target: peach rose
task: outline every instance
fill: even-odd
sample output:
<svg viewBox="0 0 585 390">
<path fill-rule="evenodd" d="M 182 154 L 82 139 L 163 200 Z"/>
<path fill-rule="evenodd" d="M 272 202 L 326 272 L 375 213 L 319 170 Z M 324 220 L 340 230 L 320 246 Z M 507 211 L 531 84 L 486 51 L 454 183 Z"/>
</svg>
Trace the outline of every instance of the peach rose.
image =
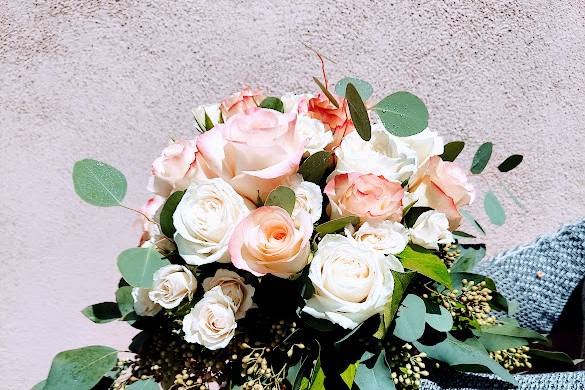
<svg viewBox="0 0 585 390">
<path fill-rule="evenodd" d="M 222 114 L 224 120 L 225 120 L 238 113 L 244 112 L 259 105 L 265 99 L 260 89 L 253 89 L 248 86 L 245 86 L 242 91 L 233 94 L 224 99 L 220 104 L 219 108 Z"/>
<path fill-rule="evenodd" d="M 178 140 L 165 148 L 157 159 L 153 162 L 151 170 L 151 176 L 147 187 L 149 191 L 167 198 L 172 192 L 185 189 L 189 184 L 195 173 L 195 165 L 197 148 L 196 147 L 196 140 Z"/>
<path fill-rule="evenodd" d="M 317 119 L 324 123 L 329 130 L 333 133 L 333 142 L 328 146 L 327 150 L 331 150 L 339 145 L 345 136 L 355 130 L 349 111 L 348 103 L 345 98 L 334 96 L 339 104 L 339 108 L 335 107 L 324 93 L 321 92 L 315 97 L 309 100 L 308 105 L 308 113 L 312 118 Z"/>
<path fill-rule="evenodd" d="M 257 276 L 272 274 L 278 277 L 287 278 L 301 271 L 307 264 L 310 253 L 310 242 L 313 226 L 309 215 L 305 212 L 300 212 L 294 222 L 290 216 L 283 208 L 272 206 L 263 206 L 251 212 L 249 216 L 238 224 L 229 242 L 229 252 L 233 263 L 236 268 L 242 269 L 250 272 Z"/>
<path fill-rule="evenodd" d="M 359 216 L 362 222 L 370 220 L 384 220 L 401 221 L 403 208 L 402 201 L 404 191 L 400 184 L 389 181 L 382 176 L 377 176 L 373 174 L 346 173 L 337 175 L 325 186 L 324 193 L 328 196 L 330 203 L 330 215 L 332 219 L 350 215 Z"/>
<path fill-rule="evenodd" d="M 439 156 L 432 156 L 422 171 L 422 175 L 418 176 L 417 180 L 411 185 L 409 191 L 413 193 L 418 199 L 417 206 L 425 206 L 430 207 L 445 214 L 449 221 L 450 229 L 454 230 L 460 225 L 461 217 L 458 208 L 472 203 L 475 197 L 475 190 L 472 184 L 468 180 L 467 173 L 455 163 L 443 161 Z"/>
<path fill-rule="evenodd" d="M 198 166 L 203 175 L 209 178 L 220 177 L 230 184 L 236 192 L 254 203 L 260 198 L 265 199 L 269 192 L 281 184 L 290 176 L 296 173 L 307 141 L 295 133 L 296 113 L 283 114 L 273 110 L 254 108 L 242 113 L 237 114 L 228 119 L 224 124 L 219 124 L 209 131 L 199 136 L 197 140 L 198 154 Z"/>
</svg>

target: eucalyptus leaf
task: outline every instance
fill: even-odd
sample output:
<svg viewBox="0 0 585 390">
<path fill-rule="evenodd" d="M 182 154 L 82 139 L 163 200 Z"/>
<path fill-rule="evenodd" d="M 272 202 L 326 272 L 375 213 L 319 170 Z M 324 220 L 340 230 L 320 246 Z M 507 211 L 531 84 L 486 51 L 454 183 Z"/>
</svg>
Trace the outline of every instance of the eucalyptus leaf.
<svg viewBox="0 0 585 390">
<path fill-rule="evenodd" d="M 483 235 L 485 236 L 486 234 L 484 229 L 483 228 L 471 214 L 465 210 L 459 210 L 460 214 L 479 232 Z"/>
<path fill-rule="evenodd" d="M 346 88 L 349 83 L 353 84 L 360 96 L 363 101 L 367 100 L 373 93 L 373 88 L 368 82 L 355 78 L 350 77 L 346 77 L 337 82 L 335 86 L 335 91 L 336 95 L 347 98 L 346 92 Z"/>
<path fill-rule="evenodd" d="M 501 335 L 486 333 L 479 331 L 472 332 L 478 337 L 479 341 L 485 348 L 489 352 L 499 351 L 504 350 L 511 348 L 516 348 L 530 344 L 527 339 L 517 337 Z"/>
<path fill-rule="evenodd" d="M 425 319 L 427 324 L 436 330 L 442 332 L 447 332 L 451 330 L 453 326 L 453 318 L 449 311 L 445 308 L 443 306 L 439 306 L 440 314 L 434 314 L 426 312 Z"/>
<path fill-rule="evenodd" d="M 328 168 L 332 153 L 325 151 L 318 151 L 310 156 L 304 161 L 300 167 L 298 172 L 302 175 L 304 180 L 317 184 L 320 183 Z"/>
<path fill-rule="evenodd" d="M 411 206 L 407 211 L 404 216 L 403 219 L 403 224 L 407 227 L 412 228 L 416 222 L 416 221 L 424 212 L 432 210 L 433 209 L 429 207 L 425 207 Z"/>
<path fill-rule="evenodd" d="M 335 98 L 330 92 L 327 88 L 318 78 L 314 77 L 313 78 L 314 82 L 316 83 L 321 90 L 335 107 L 339 109 L 340 106 L 338 102 Z"/>
<path fill-rule="evenodd" d="M 103 376 L 113 368 L 117 361 L 117 351 L 113 348 L 102 346 L 90 346 L 82 348 L 66 351 L 57 354 L 53 360 L 46 384 L 43 390 L 62 390 L 66 389 L 85 390 L 90 390 L 100 381 Z"/>
<path fill-rule="evenodd" d="M 360 364 L 357 368 L 355 373 L 354 382 L 359 386 L 360 390 L 395 390 L 395 385 L 390 376 L 390 371 L 386 363 L 385 351 L 382 349 L 373 367 L 369 369 L 365 364 Z"/>
<path fill-rule="evenodd" d="M 440 156 L 443 161 L 448 161 L 452 162 L 453 161 L 457 158 L 464 148 L 465 144 L 463 141 L 456 141 L 448 143 L 444 146 L 444 151 L 442 155 Z"/>
<path fill-rule="evenodd" d="M 111 322 L 120 318 L 121 314 L 116 303 L 110 302 L 104 302 L 92 305 L 87 307 L 82 310 L 82 314 L 93 322 L 98 324 Z"/>
<path fill-rule="evenodd" d="M 360 221 L 359 217 L 355 216 L 346 216 L 326 222 L 317 226 L 315 230 L 322 235 L 334 233 L 341 231 L 347 224 L 357 225 Z"/>
<path fill-rule="evenodd" d="M 281 99 L 280 99 L 276 97 L 267 97 L 260 103 L 259 107 L 264 108 L 271 109 L 279 112 L 284 113 L 284 105 Z"/>
<path fill-rule="evenodd" d="M 96 206 L 105 207 L 119 206 L 125 197 L 127 189 L 127 182 L 125 177 L 120 171 L 113 167 L 102 162 L 90 159 L 85 159 L 76 162 L 73 168 L 73 174 L 72 174 L 75 191 L 80 198 L 86 202 Z"/>
<path fill-rule="evenodd" d="M 451 272 L 466 272 L 471 271 L 480 260 L 484 257 L 486 253 L 486 249 L 485 245 L 481 244 L 477 244 L 475 245 L 460 245 L 459 248 L 461 251 L 461 253 L 457 260 L 453 263 L 450 269 Z"/>
<path fill-rule="evenodd" d="M 117 265 L 124 279 L 133 287 L 152 288 L 153 282 L 153 274 L 159 269 L 171 263 L 168 260 L 163 258 L 152 246 L 148 248 L 131 248 L 124 251 L 118 256 Z"/>
<path fill-rule="evenodd" d="M 381 315 L 381 321 L 379 329 L 373 336 L 379 339 L 383 339 L 391 325 L 394 318 L 399 307 L 406 290 L 416 274 L 413 272 L 407 272 L 403 273 L 394 271 L 391 271 L 393 276 L 394 283 L 392 296 L 389 302 L 387 302 Z"/>
<path fill-rule="evenodd" d="M 505 212 L 503 207 L 496 196 L 493 192 L 490 191 L 485 194 L 484 199 L 484 209 L 490 220 L 494 224 L 500 226 L 504 224 L 506 219 Z"/>
<path fill-rule="evenodd" d="M 530 348 L 530 350 L 526 353 L 533 358 L 536 358 L 545 360 L 554 361 L 565 364 L 571 366 L 575 366 L 574 360 L 568 355 L 566 353 L 554 351 L 550 351 L 534 348 Z"/>
<path fill-rule="evenodd" d="M 43 390 L 45 386 L 46 382 L 46 380 L 43 380 L 32 387 L 31 390 Z"/>
<path fill-rule="evenodd" d="M 122 319 L 123 318 L 134 311 L 134 300 L 132 294 L 133 287 L 129 286 L 125 286 L 120 288 L 116 291 L 116 298 L 117 306 L 121 314 Z"/>
<path fill-rule="evenodd" d="M 504 325 L 486 326 L 482 327 L 481 330 L 483 333 L 499 335 L 518 337 L 541 342 L 547 343 L 549 342 L 548 338 L 533 330 L 532 329 L 524 328 L 511 324 L 502 324 Z"/>
<path fill-rule="evenodd" d="M 292 214 L 295 205 L 296 199 L 294 191 L 288 187 L 284 186 L 279 186 L 270 192 L 265 203 L 265 206 L 277 206 L 285 210 L 290 214 Z"/>
<path fill-rule="evenodd" d="M 159 384 L 152 378 L 149 378 L 151 379 L 137 381 L 125 387 L 125 390 L 160 390 L 161 388 Z"/>
<path fill-rule="evenodd" d="M 467 233 L 463 231 L 456 230 L 452 232 L 453 235 L 458 237 L 465 238 L 475 238 L 477 237 L 469 233 Z"/>
<path fill-rule="evenodd" d="M 474 174 L 478 174 L 482 172 L 485 168 L 489 161 L 492 153 L 493 145 L 491 142 L 486 142 L 479 147 L 474 156 L 471 168 L 471 172 Z"/>
<path fill-rule="evenodd" d="M 176 231 L 173 221 L 173 215 L 185 192 L 186 191 L 177 191 L 170 195 L 163 206 L 160 215 L 160 225 L 162 233 L 167 237 L 172 238 Z"/>
<path fill-rule="evenodd" d="M 426 276 L 431 279 L 440 283 L 449 288 L 451 287 L 451 277 L 445 263 L 434 253 L 426 249 L 416 245 L 411 244 L 404 249 L 401 253 L 397 255 L 405 268 L 415 271 Z"/>
<path fill-rule="evenodd" d="M 514 154 L 505 159 L 498 167 L 499 172 L 507 172 L 515 168 L 523 161 L 523 157 L 522 155 Z"/>
<path fill-rule="evenodd" d="M 525 206 L 511 190 L 505 186 L 500 183 L 500 188 L 503 188 L 509 198 L 519 207 L 523 209 L 525 209 Z"/>
<path fill-rule="evenodd" d="M 368 141 L 371 139 L 371 126 L 367 110 L 357 89 L 353 84 L 349 83 L 346 88 L 346 96 L 352 121 L 357 132 L 363 140 Z"/>
<path fill-rule="evenodd" d="M 393 334 L 404 341 L 411 342 L 418 340 L 423 335 L 425 327 L 425 321 L 426 307 L 424 301 L 418 296 L 413 294 L 409 294 L 403 300 L 398 310 Z"/>
<path fill-rule="evenodd" d="M 401 137 L 411 136 L 421 132 L 428 126 L 428 112 L 426 107 L 420 99 L 411 93 L 401 91 L 388 96 L 379 102 L 374 108 L 388 132 L 394 135 Z"/>
</svg>

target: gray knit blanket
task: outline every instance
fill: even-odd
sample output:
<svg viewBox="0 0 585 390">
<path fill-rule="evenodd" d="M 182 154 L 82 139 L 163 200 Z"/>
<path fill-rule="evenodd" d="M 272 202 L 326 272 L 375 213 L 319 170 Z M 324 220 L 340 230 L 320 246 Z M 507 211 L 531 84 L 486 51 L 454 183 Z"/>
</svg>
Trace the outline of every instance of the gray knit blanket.
<svg viewBox="0 0 585 390">
<path fill-rule="evenodd" d="M 498 255 L 492 259 L 480 263 L 475 270 L 480 273 L 490 275 L 496 282 L 499 291 L 509 298 L 518 301 L 519 308 L 515 316 L 520 324 L 543 333 L 549 333 L 562 311 L 570 295 L 585 276 L 585 221 L 575 224 L 565 226 L 552 235 L 540 237 L 531 244 L 513 249 Z M 422 381 L 421 388 L 425 390 L 470 389 L 508 389 L 513 387 L 489 375 L 466 374 L 455 372 L 446 372 L 441 376 Z M 524 375 L 516 375 L 521 389 L 545 390 L 550 389 L 585 390 L 585 371 Z"/>
</svg>

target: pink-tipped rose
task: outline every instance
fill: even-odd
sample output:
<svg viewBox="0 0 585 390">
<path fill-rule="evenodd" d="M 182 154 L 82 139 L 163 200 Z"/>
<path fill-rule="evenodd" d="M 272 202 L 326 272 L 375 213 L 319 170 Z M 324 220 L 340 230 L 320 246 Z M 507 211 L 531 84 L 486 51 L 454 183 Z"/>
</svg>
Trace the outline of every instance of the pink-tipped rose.
<svg viewBox="0 0 585 390">
<path fill-rule="evenodd" d="M 158 232 L 158 228 L 156 224 L 151 221 L 154 217 L 158 211 L 164 204 L 166 199 L 163 197 L 158 195 L 154 195 L 148 199 L 144 205 L 139 209 L 143 214 L 139 216 L 138 222 L 142 230 L 139 242 L 139 246 L 141 246 L 145 243 L 152 239 Z M 151 220 L 147 219 L 148 216 Z"/>
<path fill-rule="evenodd" d="M 335 96 L 336 99 L 339 104 L 339 108 L 335 107 L 324 93 L 320 92 L 317 96 L 310 99 L 308 103 L 308 112 L 311 117 L 324 123 L 329 130 L 333 133 L 333 142 L 328 146 L 327 150 L 331 150 L 339 145 L 345 136 L 355 130 L 349 111 L 348 103 L 346 99 L 341 97 Z"/>
<path fill-rule="evenodd" d="M 265 199 L 269 192 L 281 184 L 290 176 L 297 172 L 300 160 L 303 154 L 306 140 L 295 134 L 296 113 L 283 114 L 274 110 L 255 108 L 242 113 L 234 115 L 223 124 L 218 124 L 211 130 L 199 136 L 197 140 L 197 146 L 199 151 L 197 159 L 200 172 L 208 178 L 220 177 L 230 184 L 236 192 L 254 203 L 260 198 Z"/>
<path fill-rule="evenodd" d="M 172 192 L 185 189 L 191 181 L 195 173 L 195 165 L 197 148 L 196 147 L 196 140 L 178 140 L 165 148 L 157 159 L 153 162 L 151 170 L 151 176 L 148 185 L 148 190 L 163 197 L 168 197 Z"/>
<path fill-rule="evenodd" d="M 417 206 L 425 206 L 430 207 L 445 214 L 449 221 L 450 229 L 454 230 L 460 225 L 461 217 L 458 208 L 472 203 L 475 197 L 475 191 L 473 186 L 469 181 L 467 175 L 463 169 L 459 167 L 456 163 L 444 161 L 438 156 L 432 156 L 415 182 L 410 185 L 410 191 L 414 193 L 416 198 L 418 198 Z"/>
<path fill-rule="evenodd" d="M 270 274 L 283 278 L 288 278 L 299 272 L 306 266 L 310 252 L 310 239 L 313 229 L 310 217 L 306 212 L 300 212 L 294 221 L 283 208 L 272 206 L 263 206 L 251 212 L 249 216 L 240 222 L 233 233 L 229 243 L 229 251 L 234 267 L 248 271 L 258 276 Z"/>
<path fill-rule="evenodd" d="M 324 190 L 330 201 L 330 215 L 332 219 L 350 215 L 358 216 L 362 222 L 370 220 L 385 220 L 400 221 L 402 217 L 403 206 L 402 201 L 404 191 L 400 184 L 389 181 L 382 176 L 371 174 L 351 173 L 337 174 L 326 186 Z"/>
<path fill-rule="evenodd" d="M 220 104 L 220 110 L 224 120 L 226 120 L 235 114 L 243 112 L 256 107 L 263 101 L 264 97 L 260 89 L 253 89 L 246 85 L 243 90 L 233 94 L 224 99 Z"/>
</svg>

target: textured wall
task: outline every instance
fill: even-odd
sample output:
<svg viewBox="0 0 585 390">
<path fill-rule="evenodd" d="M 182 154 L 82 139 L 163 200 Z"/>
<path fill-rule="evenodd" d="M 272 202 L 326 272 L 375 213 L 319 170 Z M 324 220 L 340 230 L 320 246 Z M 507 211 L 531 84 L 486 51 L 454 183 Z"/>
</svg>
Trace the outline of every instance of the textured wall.
<svg viewBox="0 0 585 390">
<path fill-rule="evenodd" d="M 319 74 L 318 61 L 301 43 L 305 41 L 337 62 L 328 66 L 331 80 L 348 74 L 370 80 L 381 98 L 383 93 L 404 89 L 415 93 L 428 103 L 431 127 L 442 132 L 447 140 L 464 139 L 469 143 L 463 159 L 467 166 L 475 148 L 484 140 L 494 141 L 496 161 L 516 152 L 526 155 L 522 167 L 506 175 L 488 176 L 489 185 L 502 194 L 500 184 L 516 191 L 526 204 L 524 210 L 505 200 L 509 222 L 497 229 L 482 216 L 492 253 L 517 245 L 585 216 L 585 51 L 585 4 L 581 1 L 410 1 L 315 1 L 261 2 L 221 0 L 159 5 L 151 1 L 31 2 L 0 0 L 0 228 L 5 253 L 0 257 L 2 298 L 0 309 L 0 389 L 26 389 L 46 375 L 52 356 L 60 350 L 98 343 L 124 348 L 132 332 L 122 324 L 92 325 L 78 311 L 90 303 L 112 299 L 118 276 L 115 264 L 116 254 L 135 243 L 134 216 L 123 209 L 98 209 L 81 203 L 73 193 L 69 175 L 74 160 L 92 156 L 122 168 L 129 180 L 129 203 L 138 207 L 146 196 L 146 169 L 170 136 L 192 133 L 190 109 L 197 104 L 216 100 L 248 83 L 274 93 L 315 89 L 310 77 Z M 478 180 L 476 184 L 485 190 L 487 182 Z M 481 216 L 481 199 L 474 208 Z"/>
</svg>

